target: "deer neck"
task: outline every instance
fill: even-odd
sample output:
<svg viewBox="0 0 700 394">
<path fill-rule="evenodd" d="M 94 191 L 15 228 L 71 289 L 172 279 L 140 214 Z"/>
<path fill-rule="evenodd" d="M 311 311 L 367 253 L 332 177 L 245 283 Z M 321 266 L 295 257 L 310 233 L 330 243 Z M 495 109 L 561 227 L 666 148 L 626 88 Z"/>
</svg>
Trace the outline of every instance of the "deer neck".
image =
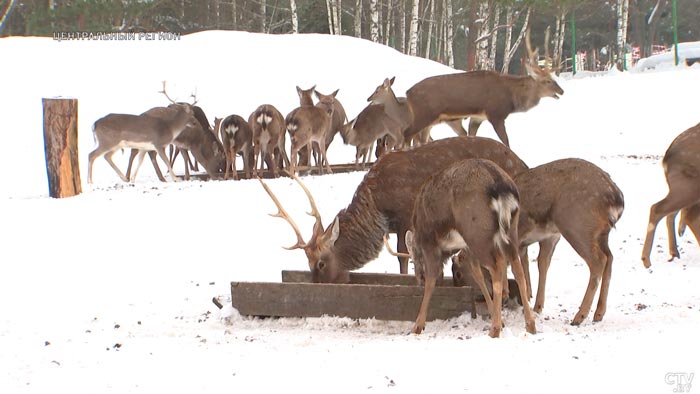
<svg viewBox="0 0 700 394">
<path fill-rule="evenodd" d="M 337 215 L 340 227 L 339 236 L 334 245 L 334 251 L 339 260 L 342 267 L 348 270 L 357 270 L 369 262 L 377 258 L 383 247 L 383 235 L 388 232 L 388 225 L 386 217 L 378 210 L 370 193 L 366 188 L 360 188 L 355 195 L 351 204 Z"/>
<path fill-rule="evenodd" d="M 525 112 L 537 105 L 541 98 L 538 92 L 538 83 L 534 78 L 527 76 L 517 81 L 512 93 L 514 108 L 514 112 Z"/>
</svg>

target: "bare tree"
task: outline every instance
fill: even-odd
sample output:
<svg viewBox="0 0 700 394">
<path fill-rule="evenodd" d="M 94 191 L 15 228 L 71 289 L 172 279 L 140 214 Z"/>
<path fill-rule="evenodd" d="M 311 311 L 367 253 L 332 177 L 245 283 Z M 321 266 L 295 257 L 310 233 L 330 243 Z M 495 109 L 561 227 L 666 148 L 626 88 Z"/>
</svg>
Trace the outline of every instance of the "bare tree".
<svg viewBox="0 0 700 394">
<path fill-rule="evenodd" d="M 338 35 L 342 34 L 341 26 L 340 21 L 340 9 L 341 5 L 340 0 L 326 0 L 328 19 L 329 30 L 330 34 L 334 35 Z"/>
<path fill-rule="evenodd" d="M 260 22 L 260 32 L 263 33 L 267 33 L 266 18 L 266 0 L 259 0 L 259 4 L 260 8 L 259 12 Z"/>
<path fill-rule="evenodd" d="M 362 20 L 362 0 L 356 0 L 355 6 L 354 23 L 355 37 L 360 38 L 361 38 L 362 34 L 361 24 Z"/>
<path fill-rule="evenodd" d="M 292 32 L 295 34 L 299 33 L 298 28 L 298 15 L 297 11 L 296 2 L 295 0 L 290 0 L 291 19 L 292 23 Z"/>
<path fill-rule="evenodd" d="M 433 0 L 429 0 L 426 4 L 426 12 L 423 14 L 426 15 L 427 33 L 425 48 L 425 53 L 424 57 L 428 59 L 430 58 L 430 54 L 432 41 L 433 37 L 433 32 L 435 28 L 435 3 Z"/>
<path fill-rule="evenodd" d="M 397 12 L 400 18 L 398 28 L 399 26 L 399 44 L 398 48 L 401 53 L 406 53 L 406 26 L 405 22 L 406 18 L 405 9 L 405 0 L 399 0 L 398 8 Z"/>
<path fill-rule="evenodd" d="M 489 44 L 488 40 L 490 31 L 489 20 L 490 8 L 488 2 L 482 1 L 478 6 L 477 20 L 479 25 L 478 32 L 478 36 L 476 40 L 477 49 L 476 52 L 476 69 L 481 70 L 488 70 L 488 50 Z"/>
<path fill-rule="evenodd" d="M 5 9 L 1 15 L 0 13 L 0 34 L 1 34 L 3 30 L 7 20 L 14 7 L 16 3 L 16 0 L 9 0 L 7 5 Z"/>
<path fill-rule="evenodd" d="M 625 70 L 627 67 L 625 59 L 625 49 L 627 41 L 627 32 L 629 8 L 629 0 L 617 0 L 617 65 L 620 70 Z"/>
<path fill-rule="evenodd" d="M 378 0 L 370 0 L 370 10 L 371 14 L 370 37 L 372 42 L 379 43 L 379 15 Z"/>
<path fill-rule="evenodd" d="M 508 73 L 510 63 L 516 50 L 517 50 L 522 40 L 529 25 L 529 19 L 531 11 L 530 7 L 527 8 L 521 30 L 515 42 L 511 46 L 512 30 L 517 12 L 512 12 L 512 7 L 508 6 L 506 11 L 508 20 L 507 23 L 508 27 L 506 31 L 505 49 L 503 56 L 503 64 L 501 72 Z"/>
<path fill-rule="evenodd" d="M 493 28 L 491 34 L 491 41 L 489 49 L 489 56 L 487 69 L 491 70 L 495 70 L 495 62 L 497 50 L 498 36 L 498 30 L 500 19 L 501 8 L 500 4 L 496 3 L 492 13 L 492 24 Z"/>
<path fill-rule="evenodd" d="M 445 43 L 446 57 L 447 63 L 449 67 L 454 67 L 453 40 L 454 42 L 453 17 L 452 0 L 445 0 L 444 3 L 445 20 L 444 22 L 446 27 L 445 30 Z"/>
<path fill-rule="evenodd" d="M 419 10 L 419 0 L 413 0 L 411 16 L 411 21 L 409 31 L 409 50 L 408 54 L 412 56 L 417 56 L 418 52 L 418 32 Z"/>
</svg>

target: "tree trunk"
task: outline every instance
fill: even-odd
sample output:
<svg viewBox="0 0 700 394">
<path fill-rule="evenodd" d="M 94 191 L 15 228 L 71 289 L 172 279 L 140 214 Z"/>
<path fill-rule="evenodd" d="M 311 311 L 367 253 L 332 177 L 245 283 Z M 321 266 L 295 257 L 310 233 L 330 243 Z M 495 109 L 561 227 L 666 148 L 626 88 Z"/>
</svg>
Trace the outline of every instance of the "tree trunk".
<svg viewBox="0 0 700 394">
<path fill-rule="evenodd" d="M 478 19 L 480 22 L 478 32 L 476 56 L 476 70 L 488 70 L 488 56 L 489 42 L 488 38 L 489 28 L 489 6 L 488 2 L 482 2 L 479 4 Z"/>
<path fill-rule="evenodd" d="M 399 51 L 402 53 L 406 53 L 406 27 L 405 0 L 399 0 L 398 11 L 399 19 L 400 17 L 399 24 Z"/>
<path fill-rule="evenodd" d="M 290 0 L 291 19 L 292 25 L 292 33 L 296 35 L 299 31 L 298 30 L 298 15 L 297 11 L 296 2 L 295 0 Z"/>
<path fill-rule="evenodd" d="M 419 4 L 419 0 L 413 0 L 411 16 L 411 22 L 409 32 L 409 55 L 413 56 L 417 56 L 418 52 L 418 32 Z"/>
<path fill-rule="evenodd" d="M 354 25 L 355 37 L 360 38 L 362 37 L 361 23 L 362 21 L 362 0 L 356 0 L 355 9 L 354 21 Z"/>
<path fill-rule="evenodd" d="M 627 65 L 625 61 L 625 53 L 627 30 L 627 25 L 629 5 L 629 0 L 617 0 L 617 56 L 616 63 L 619 70 L 627 70 Z"/>
<path fill-rule="evenodd" d="M 81 193 L 81 184 L 79 167 L 77 139 L 78 105 L 77 99 L 43 99 L 44 135 L 46 164 L 49 188 L 49 195 L 54 198 L 70 197 Z"/>
<path fill-rule="evenodd" d="M 378 4 L 377 0 L 370 0 L 371 23 L 370 26 L 370 38 L 372 42 L 379 43 L 379 15 Z"/>
<path fill-rule="evenodd" d="M 500 17 L 501 9 L 500 4 L 496 3 L 492 15 L 491 41 L 489 51 L 488 70 L 495 70 L 496 66 L 495 62 L 497 51 L 498 28 L 500 21 Z"/>
<path fill-rule="evenodd" d="M 478 2 L 473 1 L 470 2 L 469 17 L 468 19 L 469 23 L 469 29 L 468 27 L 466 46 L 467 44 L 466 52 L 467 56 L 466 63 L 466 70 L 471 71 L 476 69 L 476 39 L 478 36 L 478 30 L 480 25 L 476 23 L 478 12 Z"/>
<path fill-rule="evenodd" d="M 557 16 L 555 27 L 554 48 L 551 61 L 551 66 L 558 70 L 562 62 L 563 43 L 564 41 L 566 21 L 566 10 L 562 9 L 561 13 Z M 575 61 L 575 60 L 572 56 L 572 60 Z M 546 56 L 550 56 L 547 53 Z"/>
<path fill-rule="evenodd" d="M 428 4 L 426 6 L 427 12 L 423 15 L 426 15 L 427 33 L 424 58 L 430 59 L 430 53 L 432 45 L 433 33 L 434 28 L 435 24 L 434 22 L 435 18 L 435 2 L 432 0 L 428 0 Z"/>
<path fill-rule="evenodd" d="M 506 43 L 506 47 L 504 51 L 503 64 L 501 72 L 505 73 L 509 73 L 509 66 L 514 54 L 518 48 L 526 32 L 529 25 L 529 19 L 531 10 L 529 6 L 525 15 L 523 25 L 517 39 L 516 39 L 515 43 L 511 46 L 509 38 Z M 511 21 L 512 19 L 512 13 L 511 15 Z"/>
<path fill-rule="evenodd" d="M 260 6 L 259 10 L 260 16 L 260 32 L 263 33 L 267 33 L 266 18 L 266 0 L 258 0 L 260 1 L 259 6 Z"/>
<path fill-rule="evenodd" d="M 392 0 L 388 0 L 387 14 L 385 22 L 384 35 L 384 45 L 390 46 L 391 33 L 393 22 L 394 6 L 393 8 Z"/>
<path fill-rule="evenodd" d="M 449 67 L 454 67 L 454 59 L 453 46 L 454 36 L 453 19 L 453 15 L 452 0 L 445 0 L 444 4 L 446 15 L 445 21 L 446 27 L 446 37 L 445 42 L 447 63 Z"/>
</svg>

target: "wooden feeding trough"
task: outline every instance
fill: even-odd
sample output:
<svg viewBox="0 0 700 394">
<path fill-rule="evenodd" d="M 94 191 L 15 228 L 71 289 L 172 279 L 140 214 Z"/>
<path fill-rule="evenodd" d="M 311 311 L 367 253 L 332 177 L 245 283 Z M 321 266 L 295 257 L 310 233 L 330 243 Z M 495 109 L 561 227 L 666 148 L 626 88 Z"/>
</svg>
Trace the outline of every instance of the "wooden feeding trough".
<svg viewBox="0 0 700 394">
<path fill-rule="evenodd" d="M 282 271 L 282 283 L 258 282 L 231 282 L 232 305 L 243 315 L 267 317 L 320 317 L 325 315 L 361 319 L 412 321 L 416 319 L 424 291 L 423 287 L 417 286 L 414 275 L 362 273 L 350 273 L 350 284 L 312 284 L 310 271 Z M 477 311 L 476 292 L 470 287 L 453 287 L 451 278 L 445 278 L 433 292 L 427 320 L 454 318 L 468 311 L 474 319 Z"/>
</svg>

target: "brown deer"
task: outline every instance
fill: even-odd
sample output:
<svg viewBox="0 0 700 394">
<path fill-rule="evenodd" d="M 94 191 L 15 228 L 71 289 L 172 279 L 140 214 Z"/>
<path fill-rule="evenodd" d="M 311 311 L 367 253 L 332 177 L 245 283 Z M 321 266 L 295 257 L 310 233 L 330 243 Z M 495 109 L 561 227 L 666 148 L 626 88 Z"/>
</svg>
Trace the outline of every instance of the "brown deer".
<svg viewBox="0 0 700 394">
<path fill-rule="evenodd" d="M 333 107 L 333 114 L 330 128 L 326 136 L 325 146 L 327 151 L 337 132 L 342 132 L 342 128 L 347 121 L 347 116 L 343 106 L 338 99 L 334 96 Z M 298 86 L 296 87 L 300 102 L 300 106 L 314 106 L 313 95 L 315 94 L 319 101 L 329 101 L 331 95 L 325 95 L 315 90 L 316 86 L 315 85 L 308 89 L 302 89 Z M 299 157 L 298 164 L 301 166 L 310 166 L 309 155 L 305 146 L 299 150 Z M 319 150 L 314 148 L 314 154 L 317 159 L 320 154 Z"/>
<path fill-rule="evenodd" d="M 679 134 L 669 146 L 662 161 L 663 167 L 669 190 L 667 196 L 651 206 L 646 236 L 642 251 L 642 262 L 647 269 L 651 266 L 650 255 L 656 227 L 661 218 L 666 217 L 668 235 L 669 251 L 671 255 L 670 261 L 680 256 L 676 245 L 675 226 L 675 218 L 678 212 L 681 211 L 679 234 L 684 230 L 686 225 L 690 227 L 700 244 L 700 187 L 700 153 L 700 123 Z"/>
<path fill-rule="evenodd" d="M 246 178 L 251 178 L 251 162 L 253 151 L 253 134 L 252 129 L 247 121 L 240 116 L 235 114 L 227 116 L 225 119 L 215 118 L 215 130 L 218 130 L 226 156 L 226 167 L 224 179 L 228 179 L 230 170 L 232 170 L 234 179 L 238 179 L 236 164 L 236 154 L 241 153 L 243 161 L 243 165 Z"/>
<path fill-rule="evenodd" d="M 188 127 L 177 136 L 172 145 L 176 147 L 183 156 L 185 167 L 185 180 L 189 179 L 190 160 L 188 155 L 191 153 L 196 162 L 200 162 L 211 179 L 216 179 L 222 176 L 225 170 L 225 151 L 213 132 L 209 131 L 210 127 L 204 128 L 202 125 L 203 119 L 195 115 L 197 122 L 194 126 Z M 178 112 L 173 110 L 173 105 L 166 107 L 155 107 L 141 114 L 168 120 L 176 116 Z M 154 168 L 161 181 L 163 181 L 160 171 L 155 158 L 155 152 L 150 151 L 149 155 Z M 127 170 L 127 178 L 129 178 L 131 173 L 133 161 L 136 156 L 137 150 L 132 149 Z M 187 105 L 191 107 L 195 114 L 198 112 L 204 113 L 198 106 L 191 106 L 191 104 L 179 103 L 182 105 Z M 174 165 L 173 159 L 170 160 L 170 166 Z"/>
<path fill-rule="evenodd" d="M 415 198 L 422 184 L 433 174 L 460 160 L 471 158 L 481 158 L 491 160 L 512 176 L 528 168 L 517 155 L 504 145 L 492 139 L 479 137 L 467 138 L 457 137 L 438 140 L 411 150 L 391 152 L 381 157 L 369 170 L 355 192 L 350 204 L 338 213 L 329 227 L 324 230 L 320 215 L 315 211 L 316 223 L 311 237 L 307 243 L 294 223 L 293 225 L 298 241 L 291 249 L 303 249 L 307 255 L 309 267 L 315 282 L 346 283 L 349 279 L 349 271 L 359 269 L 378 256 L 383 246 L 383 235 L 396 232 L 398 240 L 396 251 L 406 254 L 405 234 L 411 227 L 411 220 Z M 279 216 L 293 223 L 271 191 L 266 189 L 280 211 Z M 408 274 L 408 259 L 400 257 L 400 273 Z M 305 187 L 313 208 L 315 203 Z"/>
<path fill-rule="evenodd" d="M 305 145 L 310 153 L 315 145 L 321 153 L 316 161 L 320 171 L 322 171 L 324 167 L 328 173 L 332 173 L 329 163 L 326 156 L 326 136 L 331 127 L 334 108 L 335 97 L 339 91 L 337 90 L 330 95 L 324 96 L 316 106 L 301 106 L 295 109 L 288 114 L 285 120 L 286 128 L 290 136 L 291 144 L 290 165 L 292 174 L 296 174 L 298 162 L 298 153 Z"/>
<path fill-rule="evenodd" d="M 417 83 L 407 91 L 407 100 L 412 110 L 413 120 L 405 135 L 407 140 L 423 130 L 445 120 L 458 135 L 467 135 L 461 124 L 462 119 L 471 117 L 468 135 L 475 136 L 481 122 L 486 119 L 491 123 L 499 139 L 508 147 L 509 143 L 504 120 L 512 113 L 527 111 L 537 105 L 542 97 L 551 97 L 557 99 L 565 93 L 552 77 L 551 69 L 541 69 L 536 63 L 534 54 L 530 48 L 529 33 L 526 42 L 530 58 L 528 68 L 529 76 L 516 76 L 498 73 L 493 71 L 472 71 L 429 77 Z"/>
<path fill-rule="evenodd" d="M 88 182 L 92 184 L 92 169 L 95 159 L 103 155 L 105 159 L 124 182 L 129 181 L 119 169 L 112 160 L 113 153 L 122 148 L 140 149 L 137 171 L 141 165 L 145 151 L 155 150 L 166 164 L 173 181 L 178 181 L 173 172 L 172 167 L 165 153 L 165 148 L 169 145 L 188 127 L 195 127 L 197 123 L 190 106 L 186 104 L 172 104 L 171 108 L 176 112 L 172 118 L 166 119 L 146 115 L 110 114 L 96 121 L 93 126 L 93 131 L 98 145 L 96 149 L 89 154 L 88 171 Z M 136 170 L 131 178 L 132 182 L 137 172 Z"/>
<path fill-rule="evenodd" d="M 399 125 L 400 129 L 404 132 L 409 128 L 413 121 L 413 113 L 405 97 L 397 97 L 394 92 L 392 87 L 396 77 L 392 77 L 391 79 L 387 78 L 382 82 L 368 98 L 367 101 L 373 104 L 383 104 L 387 116 Z M 430 137 L 430 128 L 426 128 L 411 139 L 405 141 L 406 146 L 411 145 L 416 146 L 424 144 L 428 142 Z M 378 141 L 377 157 L 379 157 L 386 147 L 383 140 L 381 148 Z"/>
<path fill-rule="evenodd" d="M 267 104 L 263 104 L 253 111 L 249 117 L 248 122 L 252 128 L 253 136 L 254 159 L 253 162 L 253 175 L 257 177 L 258 171 L 257 165 L 260 158 L 260 170 L 262 172 L 265 162 L 275 177 L 279 176 L 277 171 L 289 165 L 289 159 L 286 153 L 285 146 L 285 121 L 283 115 L 273 105 Z"/>
<path fill-rule="evenodd" d="M 424 330 L 430 300 L 438 278 L 442 276 L 443 266 L 446 260 L 459 251 L 464 250 L 473 272 L 480 274 L 483 267 L 490 273 L 493 291 L 493 299 L 488 293 L 483 275 L 475 275 L 475 279 L 484 294 L 492 320 L 489 336 L 499 337 L 502 326 L 501 310 L 504 281 L 507 264 L 509 261 L 516 280 L 519 285 L 527 329 L 532 335 L 536 332 L 534 319 L 526 297 L 526 280 L 517 249 L 519 208 L 517 187 L 508 174 L 491 161 L 480 159 L 467 159 L 456 163 L 430 177 L 421 188 L 416 197 L 413 215 L 413 231 L 406 232 L 406 243 L 415 267 L 416 276 L 424 286 L 424 295 L 412 333 L 419 334 Z"/>
<path fill-rule="evenodd" d="M 385 109 L 383 104 L 370 104 L 362 110 L 354 120 L 344 125 L 341 131 L 341 135 L 345 144 L 356 146 L 356 154 L 355 167 L 359 165 L 360 156 L 363 158 L 362 164 L 366 164 L 369 160 L 372 147 L 376 141 L 383 141 L 385 137 L 389 140 L 388 144 L 391 148 L 395 147 L 400 148 L 403 144 L 403 132 L 399 125 L 387 116 Z"/>
<path fill-rule="evenodd" d="M 606 311 L 607 299 L 611 275 L 613 257 L 608 244 L 609 233 L 621 216 L 624 209 L 624 195 L 606 172 L 588 161 L 569 158 L 547 163 L 518 174 L 513 178 L 520 192 L 520 215 L 518 230 L 521 259 L 528 268 L 527 248 L 531 243 L 539 242 L 539 253 L 538 258 L 539 280 L 534 310 L 539 313 L 543 310 L 547 275 L 555 247 L 562 236 L 589 266 L 590 277 L 581 306 L 570 324 L 578 325 L 588 316 L 596 291 L 600 285 L 599 301 L 592 321 L 601 321 Z M 525 271 L 529 284 L 529 270 Z"/>
</svg>

